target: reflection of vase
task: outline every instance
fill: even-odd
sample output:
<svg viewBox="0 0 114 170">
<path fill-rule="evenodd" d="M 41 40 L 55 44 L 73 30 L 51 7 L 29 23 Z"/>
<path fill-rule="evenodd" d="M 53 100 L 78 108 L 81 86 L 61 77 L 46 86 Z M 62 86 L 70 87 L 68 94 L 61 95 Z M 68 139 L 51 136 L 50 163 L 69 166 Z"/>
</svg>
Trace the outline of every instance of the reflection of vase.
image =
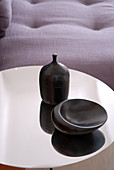
<svg viewBox="0 0 114 170">
<path fill-rule="evenodd" d="M 53 54 L 53 61 L 47 65 L 46 65 L 41 69 L 39 79 L 40 86 L 40 90 L 41 96 L 44 102 L 54 105 L 59 103 L 64 100 L 67 99 L 68 95 L 69 87 L 69 72 L 67 68 L 67 67 L 62 64 L 58 62 L 57 63 L 56 57 L 57 59 L 57 54 Z"/>
<path fill-rule="evenodd" d="M 69 156 L 75 157 L 78 156 L 82 156 L 93 153 L 94 152 L 101 148 L 104 145 L 105 141 L 104 135 L 98 130 L 94 131 L 93 133 L 82 135 L 67 135 L 57 130 L 56 129 L 52 136 L 52 144 L 55 149 L 60 153 L 64 155 Z"/>
<path fill-rule="evenodd" d="M 49 105 L 47 104 L 42 101 L 40 107 L 40 125 L 43 130 L 47 133 L 52 134 L 54 130 L 54 127 L 51 120 L 51 113 L 54 107 L 55 106 Z"/>
</svg>

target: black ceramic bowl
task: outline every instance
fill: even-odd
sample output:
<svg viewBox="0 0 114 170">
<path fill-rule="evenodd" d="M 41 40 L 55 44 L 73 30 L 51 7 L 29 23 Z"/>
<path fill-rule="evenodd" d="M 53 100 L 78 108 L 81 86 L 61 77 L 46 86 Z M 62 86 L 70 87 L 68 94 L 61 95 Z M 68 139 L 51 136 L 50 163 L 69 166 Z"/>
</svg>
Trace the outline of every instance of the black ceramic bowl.
<svg viewBox="0 0 114 170">
<path fill-rule="evenodd" d="M 106 121 L 107 119 L 107 113 L 106 111 L 101 105 L 94 102 L 83 99 L 71 99 L 64 101 L 57 105 L 54 109 L 52 115 L 52 121 L 55 127 L 60 131 L 67 134 L 85 134 L 90 133 L 95 130 L 102 126 Z"/>
</svg>

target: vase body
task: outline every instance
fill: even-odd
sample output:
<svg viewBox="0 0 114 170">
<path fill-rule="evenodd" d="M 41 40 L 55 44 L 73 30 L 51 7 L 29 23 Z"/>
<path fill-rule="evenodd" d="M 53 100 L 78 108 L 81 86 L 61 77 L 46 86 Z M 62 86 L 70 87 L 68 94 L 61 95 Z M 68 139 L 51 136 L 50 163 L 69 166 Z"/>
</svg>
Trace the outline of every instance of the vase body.
<svg viewBox="0 0 114 170">
<path fill-rule="evenodd" d="M 42 98 L 44 102 L 53 105 L 55 105 L 66 99 L 67 99 L 69 90 L 69 76 L 70 78 L 69 72 L 67 67 L 62 64 L 58 62 L 57 61 L 57 55 L 55 54 L 53 54 L 53 61 L 47 65 L 43 66 L 40 72 L 39 80 L 40 88 L 40 93 Z"/>
</svg>

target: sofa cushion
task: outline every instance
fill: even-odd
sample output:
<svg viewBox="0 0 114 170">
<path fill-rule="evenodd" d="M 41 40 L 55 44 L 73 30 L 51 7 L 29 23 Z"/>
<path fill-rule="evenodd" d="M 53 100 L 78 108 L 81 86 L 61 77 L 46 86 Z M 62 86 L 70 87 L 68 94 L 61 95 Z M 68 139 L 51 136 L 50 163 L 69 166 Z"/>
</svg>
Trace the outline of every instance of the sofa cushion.
<svg viewBox="0 0 114 170">
<path fill-rule="evenodd" d="M 5 34 L 5 32 L 11 21 L 12 15 L 12 7 L 11 6 L 12 0 L 0 0 L 0 38 L 4 36 Z"/>
<path fill-rule="evenodd" d="M 114 89 L 114 0 L 12 0 L 12 10 L 13 12 L 12 21 L 6 32 L 6 36 L 0 40 L 0 70 L 8 69 L 8 68 L 31 65 L 43 65 L 49 63 L 51 60 L 51 54 L 56 52 L 58 55 L 58 60 L 65 65 L 70 68 L 84 72 L 96 77 L 106 83 Z"/>
</svg>

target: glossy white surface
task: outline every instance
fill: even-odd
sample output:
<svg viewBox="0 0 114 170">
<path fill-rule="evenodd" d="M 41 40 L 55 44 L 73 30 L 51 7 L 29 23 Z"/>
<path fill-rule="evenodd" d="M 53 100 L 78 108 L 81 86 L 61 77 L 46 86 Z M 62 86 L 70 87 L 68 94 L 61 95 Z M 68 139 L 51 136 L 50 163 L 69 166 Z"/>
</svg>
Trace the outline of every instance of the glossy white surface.
<svg viewBox="0 0 114 170">
<path fill-rule="evenodd" d="M 105 137 L 105 143 L 103 147 L 97 151 L 89 155 L 80 157 L 71 157 L 65 156 L 59 153 L 52 147 L 51 140 L 51 135 L 44 132 L 40 126 L 39 120 L 39 116 L 41 100 L 39 90 L 38 76 L 41 68 L 40 66 L 34 66 L 30 67 L 17 68 L 8 70 L 0 72 L 0 163 L 19 167 L 34 168 L 45 168 L 56 167 L 70 164 L 82 161 L 93 156 L 97 154 L 109 146 L 114 140 L 114 92 L 106 85 L 102 82 L 86 74 L 76 71 L 70 70 L 70 85 L 69 98 L 82 98 L 94 101 L 102 105 L 106 110 L 108 114 L 108 119 L 106 123 L 100 129 L 103 133 Z"/>
</svg>

